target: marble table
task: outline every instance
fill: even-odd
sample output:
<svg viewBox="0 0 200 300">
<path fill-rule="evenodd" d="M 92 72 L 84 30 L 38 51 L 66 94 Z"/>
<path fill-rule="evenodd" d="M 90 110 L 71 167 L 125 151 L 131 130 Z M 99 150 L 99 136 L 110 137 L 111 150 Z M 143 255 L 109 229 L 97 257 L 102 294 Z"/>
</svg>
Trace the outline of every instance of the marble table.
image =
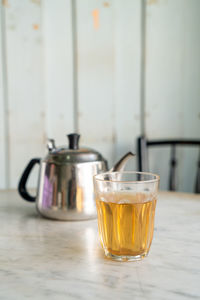
<svg viewBox="0 0 200 300">
<path fill-rule="evenodd" d="M 4 300 L 43 299 L 53 299 L 57 300 L 68 299 L 157 299 L 200 299 L 200 195 L 160 192 L 156 213 L 154 240 L 148 257 L 141 261 L 131 262 L 115 262 L 105 258 L 98 240 L 96 220 L 77 222 L 63 222 L 47 220 L 38 215 L 33 204 L 27 203 L 19 197 L 16 191 L 0 191 L 0 299 Z"/>
</svg>

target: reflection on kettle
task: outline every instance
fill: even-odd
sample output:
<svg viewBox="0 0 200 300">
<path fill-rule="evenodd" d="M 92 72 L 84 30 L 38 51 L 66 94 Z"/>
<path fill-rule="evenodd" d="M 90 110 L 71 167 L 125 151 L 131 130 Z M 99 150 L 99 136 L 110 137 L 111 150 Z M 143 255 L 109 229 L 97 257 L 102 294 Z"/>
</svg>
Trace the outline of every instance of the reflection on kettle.
<svg viewBox="0 0 200 300">
<path fill-rule="evenodd" d="M 80 212 L 83 210 L 83 189 L 79 186 L 77 186 L 76 202 L 77 206 L 77 211 Z"/>
<path fill-rule="evenodd" d="M 72 174 L 71 178 L 68 182 L 68 206 L 70 209 L 74 209 L 76 206 L 76 201 L 77 187 L 76 180 L 75 171 L 73 168 L 71 172 Z"/>
<path fill-rule="evenodd" d="M 24 170 L 19 183 L 18 190 L 21 196 L 26 200 L 32 202 L 36 202 L 37 209 L 41 215 L 48 218 L 60 220 L 79 220 L 95 218 L 96 216 L 96 208 L 94 196 L 93 180 L 93 176 L 99 173 L 107 171 L 107 162 L 100 153 L 92 149 L 86 148 L 79 148 L 79 140 L 80 136 L 77 134 L 68 134 L 69 143 L 69 147 L 64 146 L 56 147 L 54 140 L 48 140 L 48 153 L 46 157 L 42 159 L 36 158 L 32 159 Z M 35 164 L 40 164 L 39 181 L 36 197 L 32 197 L 27 191 L 26 184 L 31 171 Z M 126 162 L 133 154 L 129 152 L 118 162 L 112 170 L 116 171 L 123 169 Z"/>
<path fill-rule="evenodd" d="M 48 166 L 47 166 L 46 170 L 46 174 L 44 176 L 44 180 L 43 197 L 43 206 L 48 209 L 49 208 L 53 205 L 54 205 L 53 203 L 54 195 L 57 191 L 57 187 L 56 176 L 54 176 L 55 170 L 55 165 L 53 164 Z"/>
</svg>

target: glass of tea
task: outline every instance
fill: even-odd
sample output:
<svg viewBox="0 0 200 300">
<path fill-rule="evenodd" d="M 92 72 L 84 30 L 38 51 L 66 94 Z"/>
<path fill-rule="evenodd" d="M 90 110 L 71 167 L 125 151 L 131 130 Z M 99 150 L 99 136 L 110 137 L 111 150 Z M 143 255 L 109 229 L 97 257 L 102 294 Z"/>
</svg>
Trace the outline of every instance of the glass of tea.
<svg viewBox="0 0 200 300">
<path fill-rule="evenodd" d="M 98 219 L 98 226 L 100 241 L 106 256 L 109 258 L 120 261 L 130 261 L 139 260 L 147 256 L 152 242 L 154 229 L 154 218 L 158 192 L 159 176 L 154 174 L 141 172 L 109 172 L 100 174 L 94 176 L 94 183 L 96 203 Z"/>
</svg>

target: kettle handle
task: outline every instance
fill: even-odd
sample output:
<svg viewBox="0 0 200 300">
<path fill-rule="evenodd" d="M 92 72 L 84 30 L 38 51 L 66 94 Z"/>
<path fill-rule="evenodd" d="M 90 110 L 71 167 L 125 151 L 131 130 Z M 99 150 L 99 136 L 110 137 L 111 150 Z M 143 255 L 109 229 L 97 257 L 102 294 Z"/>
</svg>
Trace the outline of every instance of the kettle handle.
<svg viewBox="0 0 200 300">
<path fill-rule="evenodd" d="M 28 192 L 26 188 L 26 184 L 31 171 L 36 163 L 40 164 L 40 159 L 38 158 L 33 158 L 28 164 L 25 169 L 23 173 L 19 182 L 18 189 L 19 194 L 26 200 L 30 202 L 34 202 L 36 201 L 36 197 L 31 196 Z"/>
</svg>

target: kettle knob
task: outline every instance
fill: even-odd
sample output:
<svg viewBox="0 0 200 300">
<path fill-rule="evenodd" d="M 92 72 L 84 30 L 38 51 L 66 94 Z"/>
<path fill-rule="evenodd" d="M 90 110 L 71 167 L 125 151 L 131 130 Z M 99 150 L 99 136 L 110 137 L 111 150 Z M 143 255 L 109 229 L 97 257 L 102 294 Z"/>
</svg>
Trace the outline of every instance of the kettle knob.
<svg viewBox="0 0 200 300">
<path fill-rule="evenodd" d="M 47 146 L 47 147 L 49 151 L 50 152 L 54 150 L 55 148 L 56 150 L 55 141 L 54 139 L 48 139 Z"/>
<path fill-rule="evenodd" d="M 69 149 L 75 150 L 79 149 L 79 141 L 80 135 L 75 133 L 71 134 L 69 134 L 67 135 L 69 140 Z"/>
</svg>

